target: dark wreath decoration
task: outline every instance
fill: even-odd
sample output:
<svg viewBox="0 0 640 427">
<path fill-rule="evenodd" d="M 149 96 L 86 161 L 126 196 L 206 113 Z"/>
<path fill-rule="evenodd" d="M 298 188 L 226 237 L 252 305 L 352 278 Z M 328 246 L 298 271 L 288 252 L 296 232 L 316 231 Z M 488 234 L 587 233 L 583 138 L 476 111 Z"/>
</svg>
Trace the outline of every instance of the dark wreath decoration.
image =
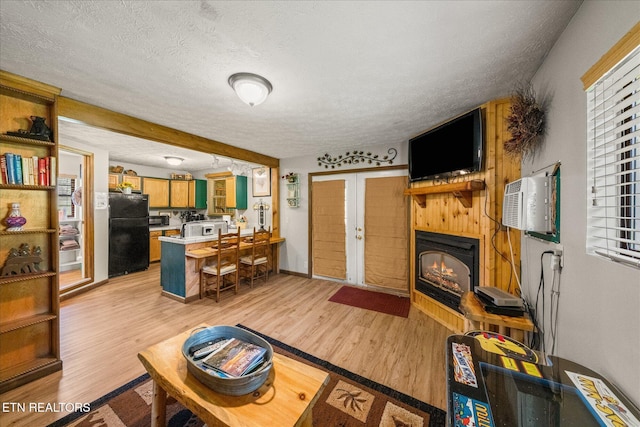
<svg viewBox="0 0 640 427">
<path fill-rule="evenodd" d="M 331 167 L 332 169 L 338 166 L 363 163 L 378 166 L 385 164 L 391 165 L 398 154 L 396 148 L 389 148 L 386 155 L 381 157 L 378 155 L 370 152 L 358 151 L 348 152 L 344 155 L 338 155 L 337 157 L 333 157 L 328 153 L 321 157 L 318 157 L 318 165 L 327 168 Z"/>
<path fill-rule="evenodd" d="M 516 90 L 511 99 L 511 113 L 507 118 L 507 129 L 511 134 L 511 138 L 504 143 L 504 151 L 509 155 L 513 157 L 520 157 L 524 158 L 534 155 L 542 141 L 545 131 L 545 114 L 543 106 L 536 101 L 535 93 L 531 85 L 526 85 Z"/>
</svg>

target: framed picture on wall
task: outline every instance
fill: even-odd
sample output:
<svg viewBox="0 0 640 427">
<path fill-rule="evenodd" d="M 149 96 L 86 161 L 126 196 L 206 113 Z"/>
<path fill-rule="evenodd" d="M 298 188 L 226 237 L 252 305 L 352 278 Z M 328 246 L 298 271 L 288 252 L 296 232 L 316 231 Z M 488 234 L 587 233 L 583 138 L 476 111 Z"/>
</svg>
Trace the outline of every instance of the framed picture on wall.
<svg viewBox="0 0 640 427">
<path fill-rule="evenodd" d="M 264 167 L 265 166 L 257 168 L 252 169 L 252 195 L 255 197 L 260 197 L 271 196 L 270 168 Z"/>
</svg>

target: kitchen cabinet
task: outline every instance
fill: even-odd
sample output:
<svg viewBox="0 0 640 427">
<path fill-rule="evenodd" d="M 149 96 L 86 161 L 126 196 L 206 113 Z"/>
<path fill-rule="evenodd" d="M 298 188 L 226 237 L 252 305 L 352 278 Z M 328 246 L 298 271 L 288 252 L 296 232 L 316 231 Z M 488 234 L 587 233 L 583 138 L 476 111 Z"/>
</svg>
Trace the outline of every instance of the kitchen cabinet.
<svg viewBox="0 0 640 427">
<path fill-rule="evenodd" d="M 190 208 L 201 209 L 207 209 L 207 180 L 190 180 L 189 183 L 189 191 L 188 202 Z"/>
<path fill-rule="evenodd" d="M 3 202 L 0 206 L 0 219 L 9 216 L 12 202 L 20 204 L 20 214 L 28 220 L 21 231 L 9 231 L 2 227 L 0 234 L 0 260 L 4 261 L 7 274 L 0 277 L 0 394 L 62 369 L 60 354 L 58 266 L 58 219 L 56 187 L 58 144 L 56 105 L 60 89 L 5 72 L 0 72 L 0 155 L 19 154 L 23 158 L 49 159 L 51 183 L 27 180 L 20 184 L 0 183 Z M 6 133 L 31 129 L 30 116 L 43 117 L 47 126 L 51 128 L 50 138 L 41 140 L 20 136 L 11 136 Z M 21 248 L 28 252 L 21 257 L 26 264 L 14 269 L 8 259 L 11 250 Z"/>
<path fill-rule="evenodd" d="M 207 207 L 206 198 L 207 184 L 205 180 L 170 180 L 170 190 L 171 194 L 170 201 L 170 206 L 173 208 L 185 208 L 204 209 Z"/>
<path fill-rule="evenodd" d="M 142 177 L 133 175 L 125 175 L 109 173 L 108 178 L 108 188 L 115 191 L 120 183 L 131 183 L 133 192 L 142 192 Z"/>
<path fill-rule="evenodd" d="M 208 215 L 217 215 L 228 214 L 233 215 L 235 209 L 247 209 L 247 177 L 243 176 L 223 176 L 215 174 L 208 175 L 207 187 L 208 201 Z"/>
<path fill-rule="evenodd" d="M 118 174 L 111 174 L 111 172 L 108 176 L 108 186 L 109 190 L 113 190 L 115 191 L 120 182 L 120 175 Z"/>
<path fill-rule="evenodd" d="M 189 181 L 183 180 L 170 180 L 170 206 L 173 208 L 189 208 Z"/>
<path fill-rule="evenodd" d="M 232 176 L 226 178 L 226 208 L 233 208 L 242 210 L 247 208 L 247 176 Z"/>
<path fill-rule="evenodd" d="M 144 177 L 143 180 L 143 192 L 149 196 L 149 208 L 164 208 L 169 207 L 169 194 L 170 196 L 169 180 L 167 179 Z"/>
<path fill-rule="evenodd" d="M 150 231 L 149 258 L 150 262 L 160 261 L 162 256 L 161 249 L 162 245 L 160 241 L 159 242 L 159 237 L 164 236 L 169 236 L 180 235 L 180 229 L 170 229 L 168 230 L 156 230 Z"/>
<path fill-rule="evenodd" d="M 208 215 L 217 215 L 232 213 L 226 209 L 226 182 L 225 178 L 215 179 L 210 178 L 208 182 Z"/>
<path fill-rule="evenodd" d="M 138 176 L 128 175 L 122 175 L 122 183 L 130 183 L 133 185 L 132 190 L 134 192 L 141 192 L 142 188 L 142 178 Z"/>
<path fill-rule="evenodd" d="M 164 233 L 161 231 L 150 231 L 149 234 L 150 238 L 149 251 L 149 262 L 160 261 L 161 257 L 161 243 L 158 238 Z"/>
</svg>

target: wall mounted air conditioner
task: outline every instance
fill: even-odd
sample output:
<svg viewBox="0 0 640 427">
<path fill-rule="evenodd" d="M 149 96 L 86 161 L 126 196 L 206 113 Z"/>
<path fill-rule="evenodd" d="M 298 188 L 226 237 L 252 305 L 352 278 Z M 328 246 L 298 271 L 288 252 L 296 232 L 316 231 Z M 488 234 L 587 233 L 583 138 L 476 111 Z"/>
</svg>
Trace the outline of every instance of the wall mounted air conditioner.
<svg viewBox="0 0 640 427">
<path fill-rule="evenodd" d="M 553 233 L 551 190 L 553 188 L 555 176 L 534 176 L 532 177 L 525 177 L 507 184 L 504 192 L 502 224 L 506 226 L 526 231 L 541 233 Z"/>
</svg>

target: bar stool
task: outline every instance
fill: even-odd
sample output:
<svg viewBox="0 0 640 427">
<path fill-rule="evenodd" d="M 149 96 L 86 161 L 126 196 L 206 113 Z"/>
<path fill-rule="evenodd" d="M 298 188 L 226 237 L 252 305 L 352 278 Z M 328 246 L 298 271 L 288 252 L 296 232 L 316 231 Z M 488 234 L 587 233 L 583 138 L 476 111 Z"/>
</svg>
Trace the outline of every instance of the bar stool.
<svg viewBox="0 0 640 427">
<path fill-rule="evenodd" d="M 251 254 L 240 258 L 240 265 L 242 277 L 250 281 L 250 287 L 252 288 L 255 279 L 264 277 L 265 283 L 268 279 L 270 251 L 270 227 L 266 230 L 262 229 L 257 231 L 254 226 L 253 236 L 251 240 L 252 245 Z"/>
<path fill-rule="evenodd" d="M 238 229 L 237 233 L 230 233 L 222 234 L 221 230 L 218 230 L 217 251 L 214 261 L 210 264 L 203 266 L 200 272 L 200 298 L 207 295 L 211 285 L 215 287 L 215 296 L 216 302 L 219 302 L 220 292 L 229 289 L 234 289 L 236 295 L 238 291 L 239 275 L 239 260 L 240 230 Z"/>
</svg>

